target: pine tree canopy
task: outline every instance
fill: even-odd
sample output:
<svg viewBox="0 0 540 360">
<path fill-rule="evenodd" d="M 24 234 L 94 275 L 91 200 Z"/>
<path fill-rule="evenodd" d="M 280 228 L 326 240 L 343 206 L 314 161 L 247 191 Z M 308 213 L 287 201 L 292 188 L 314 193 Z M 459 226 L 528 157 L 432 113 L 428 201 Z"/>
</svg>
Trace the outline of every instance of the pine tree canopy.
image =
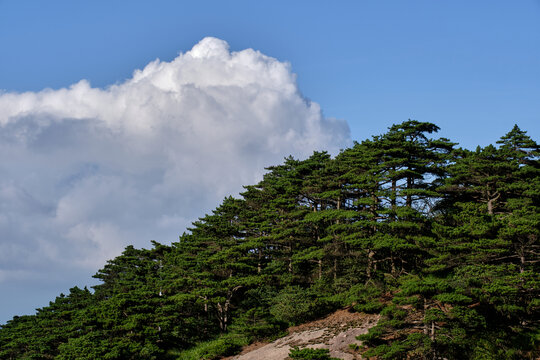
<svg viewBox="0 0 540 360">
<path fill-rule="evenodd" d="M 439 127 L 432 123 L 410 120 L 391 126 L 386 133 L 356 143 L 333 157 L 326 152 L 316 152 L 305 160 L 288 157 L 280 164 L 269 167 L 260 183 L 245 186 L 239 197 L 227 197 L 212 212 L 199 218 L 170 246 L 153 241 L 149 250 L 129 246 L 93 276 L 101 282 L 92 289 L 74 287 L 31 315 L 17 316 L 0 327 L 0 359 L 186 359 L 196 353 L 199 358 L 215 359 L 234 354 L 251 342 L 275 338 L 289 326 L 312 320 L 344 307 L 361 312 L 380 313 L 380 322 L 359 338 L 363 345 L 354 350 L 365 358 L 392 359 L 536 359 L 540 357 L 540 146 L 516 125 L 494 144 L 472 150 L 462 149 L 448 139 L 435 137 Z M 294 358 L 329 358 L 328 351 L 295 349 L 289 355 Z"/>
</svg>

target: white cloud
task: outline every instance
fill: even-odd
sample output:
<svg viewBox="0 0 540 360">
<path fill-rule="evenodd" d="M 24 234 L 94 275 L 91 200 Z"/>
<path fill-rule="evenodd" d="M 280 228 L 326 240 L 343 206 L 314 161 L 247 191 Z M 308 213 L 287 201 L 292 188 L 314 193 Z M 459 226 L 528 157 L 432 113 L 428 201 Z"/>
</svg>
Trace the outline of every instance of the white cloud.
<svg viewBox="0 0 540 360">
<path fill-rule="evenodd" d="M 190 222 L 216 206 L 224 196 L 239 193 L 242 185 L 254 183 L 259 180 L 265 166 L 281 163 L 284 156 L 306 157 L 316 148 L 335 152 L 350 143 L 349 130 L 346 122 L 324 117 L 318 104 L 305 100 L 300 93 L 289 65 L 250 49 L 230 53 L 227 42 L 214 38 L 207 38 L 170 62 L 155 60 L 141 70 L 136 70 L 130 80 L 103 89 L 93 88 L 85 79 L 64 89 L 0 94 L 0 282 L 10 272 L 30 277 L 33 272 L 57 274 L 62 269 L 85 269 L 96 270 L 128 244 L 147 247 L 151 238 L 165 243 L 176 240 Z"/>
</svg>

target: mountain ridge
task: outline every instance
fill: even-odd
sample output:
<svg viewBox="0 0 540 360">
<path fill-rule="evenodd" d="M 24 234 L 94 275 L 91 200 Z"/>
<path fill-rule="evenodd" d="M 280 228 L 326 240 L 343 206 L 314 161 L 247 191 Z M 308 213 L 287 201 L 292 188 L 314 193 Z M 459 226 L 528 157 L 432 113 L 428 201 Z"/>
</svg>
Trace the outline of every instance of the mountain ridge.
<svg viewBox="0 0 540 360">
<path fill-rule="evenodd" d="M 377 315 L 378 323 L 356 339 L 363 343 L 349 349 L 353 355 L 379 359 L 418 359 L 435 358 L 458 359 L 534 359 L 540 356 L 540 146 L 516 125 L 495 144 L 472 151 L 458 148 L 448 139 L 430 137 L 440 129 L 435 124 L 410 120 L 391 126 L 388 132 L 354 144 L 334 157 L 325 152 L 316 152 L 304 161 L 288 157 L 282 164 L 270 167 L 259 184 L 246 186 L 240 198 L 227 197 L 213 212 L 202 217 L 171 246 L 153 241 L 150 250 L 127 247 L 93 276 L 101 282 L 91 290 L 74 287 L 30 316 L 17 316 L 0 327 L 0 359 L 217 359 L 238 354 L 246 344 L 277 339 L 289 327 L 309 322 L 348 307 L 352 312 Z M 324 350 L 291 350 L 290 357 L 329 359 Z"/>
</svg>

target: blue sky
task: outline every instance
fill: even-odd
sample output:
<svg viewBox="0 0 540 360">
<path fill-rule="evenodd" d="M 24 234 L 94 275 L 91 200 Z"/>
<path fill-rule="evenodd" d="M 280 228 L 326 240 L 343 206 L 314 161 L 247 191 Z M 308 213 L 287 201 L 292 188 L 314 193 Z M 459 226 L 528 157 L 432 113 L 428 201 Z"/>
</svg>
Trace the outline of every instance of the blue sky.
<svg viewBox="0 0 540 360">
<path fill-rule="evenodd" d="M 354 139 L 361 139 L 382 132 L 393 123 L 411 118 L 438 123 L 444 134 L 468 147 L 493 142 L 517 123 L 537 137 L 540 85 L 540 1 L 504 1 L 349 1 L 335 2 L 309 1 L 226 1 L 179 2 L 175 1 L 4 1 L 0 3 L 0 42 L 2 49 L 0 60 L 0 88 L 10 91 L 24 91 L 67 86 L 83 78 L 100 87 L 124 80 L 136 69 L 156 58 L 171 60 L 180 51 L 186 51 L 205 36 L 213 36 L 226 40 L 233 50 L 252 48 L 291 64 L 303 95 L 320 103 L 326 115 L 348 120 Z"/>
<path fill-rule="evenodd" d="M 442 128 L 440 134 L 469 148 L 493 143 L 516 123 L 537 141 L 540 134 L 540 1 L 333 1 L 196 1 L 0 1 L 0 144 L 3 148 L 0 189 L 4 219 L 0 215 L 0 294 L 0 323 L 16 314 L 29 313 L 71 286 L 91 284 L 89 278 L 107 257 L 115 254 L 132 239 L 137 247 L 147 246 L 150 239 L 173 242 L 189 222 L 217 205 L 220 198 L 244 184 L 253 183 L 263 168 L 291 153 L 300 157 L 321 146 L 335 150 L 353 140 L 360 140 L 384 132 L 389 125 L 409 119 L 434 122 Z M 204 151 L 189 145 L 162 149 L 155 144 L 175 143 L 163 134 L 151 139 L 133 133 L 152 127 L 152 113 L 167 118 L 186 112 L 173 122 L 155 126 L 201 127 Z M 223 176 L 225 185 L 200 201 L 197 192 L 171 194 L 172 184 L 204 184 L 214 190 L 216 184 L 199 174 L 208 172 L 199 164 L 214 161 L 239 169 L 247 163 L 241 176 Z M 163 78 L 172 73 L 190 77 L 197 88 L 205 88 L 204 97 L 192 94 L 180 103 L 170 102 Z M 159 99 L 151 109 L 134 107 L 120 119 L 102 110 L 133 99 L 134 94 L 148 101 Z M 158 57 L 163 67 L 148 69 L 143 78 L 161 87 L 158 93 L 135 85 L 134 70 L 144 68 Z M 219 52 L 221 66 L 211 60 L 195 61 L 195 54 L 209 47 Z M 108 133 L 99 132 L 103 123 L 120 133 L 119 148 L 103 139 Z M 134 210 L 120 217 L 121 209 L 130 208 L 134 201 L 148 205 L 153 214 Z M 212 148 L 216 142 L 237 143 L 239 136 L 254 139 L 238 147 Z M 150 118 L 123 128 L 128 115 L 144 113 Z M 230 151 L 236 163 L 215 160 L 212 153 Z M 142 142 L 141 149 L 122 150 L 134 137 Z M 225 101 L 214 109 L 204 102 L 209 96 Z M 204 86 L 213 81 L 229 88 L 225 93 Z M 243 98 L 233 107 L 227 97 L 236 90 Z M 111 149 L 119 157 L 107 160 L 98 149 Z M 261 131 L 276 137 L 262 147 Z M 223 122 L 204 122 L 226 110 Z M 155 191 L 153 198 L 138 197 L 147 187 Z M 12 138 L 34 131 L 33 135 L 14 144 Z M 211 40 L 193 50 L 195 45 L 208 36 L 226 41 Z M 257 106 L 249 96 L 272 100 Z M 192 51 L 193 57 L 172 61 L 180 55 Z M 304 104 L 291 88 L 313 102 Z M 186 152 L 186 158 L 171 157 L 170 152 Z M 245 56 L 232 59 L 228 51 L 241 52 Z M 245 109 L 256 121 L 244 117 L 237 109 Z M 230 78 L 215 79 L 232 67 Z M 178 205 L 180 201 L 190 205 L 192 213 Z M 145 229 L 127 230 L 137 222 Z M 36 226 L 18 222 L 24 216 Z M 208 105 L 200 113 L 195 103 Z M 247 49 L 258 50 L 260 55 L 241 51 Z M 79 83 L 73 90 L 57 91 Z M 221 138 L 212 135 L 217 125 Z M 85 142 L 87 132 L 96 136 Z M 107 237 L 122 240 L 106 243 Z M 103 199 L 90 204 L 88 199 Z M 28 260 L 12 261 L 17 256 Z M 286 121 L 300 119 L 292 125 Z"/>
</svg>

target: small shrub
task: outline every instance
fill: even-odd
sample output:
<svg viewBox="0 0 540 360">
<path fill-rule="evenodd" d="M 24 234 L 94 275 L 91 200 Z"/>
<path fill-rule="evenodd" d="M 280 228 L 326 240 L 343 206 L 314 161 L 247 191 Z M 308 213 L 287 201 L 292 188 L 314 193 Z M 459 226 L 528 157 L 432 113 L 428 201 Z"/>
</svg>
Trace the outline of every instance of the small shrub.
<svg viewBox="0 0 540 360">
<path fill-rule="evenodd" d="M 195 347 L 180 353 L 178 359 L 187 360 L 212 360 L 221 358 L 221 357 L 234 355 L 240 351 L 243 346 L 248 344 L 248 339 L 245 337 L 232 334 L 230 335 L 224 335 L 214 340 L 201 343 L 196 346 Z"/>
<path fill-rule="evenodd" d="M 365 341 L 368 345 L 372 345 L 380 343 L 381 339 L 382 335 L 383 337 L 384 330 L 381 326 L 377 325 L 377 326 L 370 328 L 366 334 L 362 334 L 356 337 L 357 340 Z"/>
<path fill-rule="evenodd" d="M 394 305 L 391 305 L 386 307 L 381 311 L 381 315 L 385 316 L 389 319 L 395 319 L 400 320 L 405 318 L 407 314 L 405 310 Z"/>
<path fill-rule="evenodd" d="M 253 341 L 255 339 L 271 339 L 282 336 L 289 323 L 281 322 L 272 317 L 269 312 L 259 308 L 253 308 L 237 315 L 233 322 L 229 328 L 230 332 L 243 335 L 249 338 Z"/>
<path fill-rule="evenodd" d="M 270 309 L 270 312 L 278 322 L 284 322 L 295 325 L 308 321 L 325 314 L 333 310 L 332 306 L 324 299 L 319 298 L 318 295 L 314 289 L 304 289 L 298 286 L 288 286 L 279 293 L 273 300 L 273 304 Z"/>
<path fill-rule="evenodd" d="M 362 312 L 366 313 L 371 314 L 379 313 L 385 306 L 384 304 L 376 300 L 372 300 L 374 301 L 369 301 L 365 303 L 356 304 L 353 308 L 355 312 Z"/>
</svg>

